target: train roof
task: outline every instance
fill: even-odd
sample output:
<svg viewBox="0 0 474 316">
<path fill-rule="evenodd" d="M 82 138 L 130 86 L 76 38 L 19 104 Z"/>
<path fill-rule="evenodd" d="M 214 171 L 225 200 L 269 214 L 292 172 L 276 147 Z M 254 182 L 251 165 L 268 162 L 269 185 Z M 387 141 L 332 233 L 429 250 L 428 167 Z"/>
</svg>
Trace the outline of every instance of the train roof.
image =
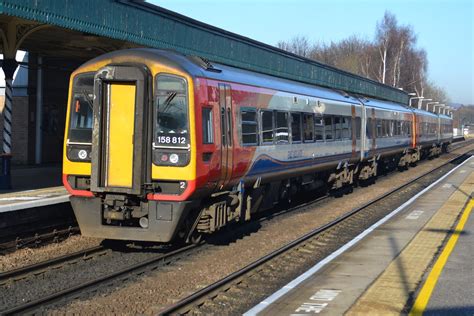
<svg viewBox="0 0 474 316">
<path fill-rule="evenodd" d="M 395 111 L 409 113 L 413 113 L 412 109 L 400 104 L 388 101 L 385 101 L 376 99 L 372 99 L 362 98 L 362 101 L 366 106 L 371 107 Z"/>
<path fill-rule="evenodd" d="M 433 118 L 438 118 L 439 115 L 434 113 L 419 109 L 413 108 L 413 112 L 416 114 L 426 116 L 435 117 Z"/>
<path fill-rule="evenodd" d="M 378 108 L 402 112 L 415 112 L 421 115 L 436 116 L 438 115 L 426 111 L 410 108 L 398 103 L 355 95 L 351 95 L 343 91 L 331 89 L 296 81 L 293 81 L 259 73 L 215 63 L 210 63 L 204 59 L 193 56 L 188 56 L 169 50 L 164 50 L 149 48 L 135 48 L 116 51 L 99 56 L 83 65 L 84 66 L 104 59 L 121 58 L 128 56 L 138 60 L 143 59 L 152 60 L 163 64 L 170 67 L 178 69 L 187 73 L 193 77 L 200 77 L 217 80 L 249 85 L 291 93 L 347 103 L 356 104 L 363 103 L 368 106 Z"/>
<path fill-rule="evenodd" d="M 445 119 L 451 120 L 453 119 L 449 116 L 444 114 L 438 114 L 440 118 Z"/>
<path fill-rule="evenodd" d="M 148 48 L 129 49 L 116 51 L 99 56 L 87 62 L 79 68 L 102 60 L 113 59 L 119 59 L 125 56 L 130 56 L 137 60 L 142 59 L 152 60 L 183 71 L 194 77 L 201 77 L 209 79 L 245 84 L 253 86 L 320 98 L 354 104 L 361 104 L 360 100 L 353 96 L 345 92 L 289 80 L 249 71 L 216 63 L 211 64 L 200 58 L 191 56 L 186 56 L 173 51 Z"/>
</svg>

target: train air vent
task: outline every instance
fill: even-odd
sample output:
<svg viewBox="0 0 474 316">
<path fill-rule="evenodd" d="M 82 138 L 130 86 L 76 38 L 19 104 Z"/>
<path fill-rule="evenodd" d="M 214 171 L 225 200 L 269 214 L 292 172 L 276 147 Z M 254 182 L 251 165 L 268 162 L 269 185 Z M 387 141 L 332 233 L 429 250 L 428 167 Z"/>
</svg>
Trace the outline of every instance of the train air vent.
<svg viewBox="0 0 474 316">
<path fill-rule="evenodd" d="M 207 59 L 203 57 L 195 56 L 191 56 L 191 59 L 196 62 L 199 66 L 208 71 L 219 72 L 219 73 L 223 71 L 222 70 L 214 67 L 214 65 Z"/>
</svg>

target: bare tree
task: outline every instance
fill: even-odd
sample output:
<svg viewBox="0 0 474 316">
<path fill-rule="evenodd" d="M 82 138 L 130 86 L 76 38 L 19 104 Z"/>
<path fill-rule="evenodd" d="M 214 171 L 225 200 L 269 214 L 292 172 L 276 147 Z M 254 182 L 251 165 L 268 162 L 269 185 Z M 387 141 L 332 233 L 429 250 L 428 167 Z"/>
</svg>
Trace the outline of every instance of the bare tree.
<svg viewBox="0 0 474 316">
<path fill-rule="evenodd" d="M 425 86 L 426 82 L 426 76 L 428 64 L 427 58 L 426 51 L 421 49 L 410 48 L 405 50 L 403 57 L 403 61 L 400 66 L 400 85 L 405 91 L 414 92 L 419 96 L 423 96 Z"/>
<path fill-rule="evenodd" d="M 447 96 L 445 91 L 427 80 L 427 72 L 428 66 L 426 50 L 416 48 L 417 39 L 412 27 L 408 25 L 399 25 L 395 16 L 389 12 L 385 12 L 383 19 L 376 24 L 376 35 L 373 41 L 364 40 L 356 36 L 351 36 L 338 42 L 331 42 L 330 44 L 320 43 L 311 44 L 305 36 L 297 36 L 288 41 L 281 41 L 276 45 L 282 49 L 362 76 L 396 87 L 401 88 L 409 92 L 416 92 L 417 95 L 443 102 L 447 102 Z"/>
<path fill-rule="evenodd" d="M 375 44 L 378 48 L 380 59 L 380 67 L 378 75 L 378 80 L 383 83 L 386 83 L 387 75 L 389 64 L 389 60 L 392 56 L 390 48 L 393 46 L 394 39 L 395 34 L 396 36 L 397 22 L 396 17 L 392 14 L 386 11 L 381 22 L 378 22 L 376 28 L 376 35 Z"/>
<path fill-rule="evenodd" d="M 309 42 L 308 38 L 307 38 L 303 36 L 296 36 L 289 41 L 280 41 L 277 43 L 277 47 L 284 50 L 295 54 L 304 57 L 309 57 L 311 49 L 311 46 Z"/>
<path fill-rule="evenodd" d="M 425 83 L 425 89 L 423 97 L 428 98 L 445 104 L 450 101 L 445 90 L 435 84 L 435 83 L 429 81 Z"/>
</svg>

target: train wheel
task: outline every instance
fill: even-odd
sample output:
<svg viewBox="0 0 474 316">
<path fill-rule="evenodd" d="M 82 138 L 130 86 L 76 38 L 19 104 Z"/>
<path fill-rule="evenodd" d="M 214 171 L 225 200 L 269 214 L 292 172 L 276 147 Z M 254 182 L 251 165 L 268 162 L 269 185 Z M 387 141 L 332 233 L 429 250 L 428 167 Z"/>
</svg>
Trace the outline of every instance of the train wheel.
<svg viewBox="0 0 474 316">
<path fill-rule="evenodd" d="M 203 234 L 198 232 L 193 232 L 189 239 L 192 244 L 198 244 L 202 242 L 203 238 Z"/>
</svg>

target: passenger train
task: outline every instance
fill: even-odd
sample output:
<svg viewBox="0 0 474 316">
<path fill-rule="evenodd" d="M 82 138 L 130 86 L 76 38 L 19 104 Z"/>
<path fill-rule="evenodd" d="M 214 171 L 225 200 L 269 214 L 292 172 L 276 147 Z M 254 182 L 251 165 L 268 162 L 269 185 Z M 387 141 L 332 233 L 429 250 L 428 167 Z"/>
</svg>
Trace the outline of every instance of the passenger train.
<svg viewBox="0 0 474 316">
<path fill-rule="evenodd" d="M 63 183 L 71 195 L 71 203 L 83 235 L 111 239 L 162 242 L 168 243 L 178 239 L 194 241 L 204 234 L 215 232 L 229 224 L 248 221 L 259 211 L 271 209 L 278 203 L 289 201 L 296 193 L 323 188 L 340 195 L 355 185 L 372 182 L 382 170 L 389 168 L 405 169 L 425 157 L 436 157 L 452 142 L 452 118 L 412 108 L 404 105 L 265 75 L 210 62 L 204 59 L 156 49 L 131 49 L 105 54 L 84 64 L 71 75 L 64 149 Z"/>
</svg>

